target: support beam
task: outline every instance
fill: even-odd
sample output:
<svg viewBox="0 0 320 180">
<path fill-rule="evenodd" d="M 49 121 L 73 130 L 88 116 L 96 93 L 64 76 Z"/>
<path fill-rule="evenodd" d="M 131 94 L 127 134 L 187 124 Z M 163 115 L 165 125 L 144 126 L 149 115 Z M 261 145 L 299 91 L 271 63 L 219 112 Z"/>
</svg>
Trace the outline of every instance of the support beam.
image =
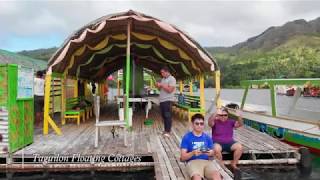
<svg viewBox="0 0 320 180">
<path fill-rule="evenodd" d="M 74 84 L 74 97 L 78 97 L 78 79 L 73 80 L 75 81 Z"/>
<path fill-rule="evenodd" d="M 128 21 L 127 30 L 127 41 L 126 58 L 126 69 L 125 73 L 126 78 L 126 82 L 125 86 L 126 86 L 125 90 L 125 94 L 124 99 L 125 97 L 125 104 L 124 102 L 125 108 L 124 107 L 125 113 L 125 119 L 127 127 L 129 127 L 129 99 L 130 77 L 130 43 L 131 25 L 131 21 Z"/>
<path fill-rule="evenodd" d="M 205 109 L 205 100 L 204 85 L 204 75 L 200 75 L 200 107 L 203 109 Z"/>
<path fill-rule="evenodd" d="M 220 90 L 221 92 L 220 83 L 220 72 L 219 70 L 214 73 L 215 79 L 216 91 L 216 95 L 215 99 L 216 105 L 217 108 L 221 108 L 222 104 L 221 103 Z"/>
<path fill-rule="evenodd" d="M 183 91 L 183 81 L 181 79 L 179 82 L 179 88 L 181 94 Z"/>
<path fill-rule="evenodd" d="M 66 83 L 66 78 L 62 76 L 61 79 L 61 120 L 62 124 L 65 124 L 64 114 L 66 109 L 66 85 L 65 87 Z"/>
<path fill-rule="evenodd" d="M 48 134 L 49 128 L 49 124 L 58 135 L 60 135 L 62 134 L 61 131 L 55 123 L 51 118 L 49 114 L 49 108 L 50 104 L 49 103 L 50 99 L 50 95 L 51 79 L 51 74 L 47 74 L 45 78 L 45 91 L 44 108 L 44 115 L 43 130 L 43 134 L 46 135 Z"/>
<path fill-rule="evenodd" d="M 120 80 L 118 78 L 117 83 L 117 96 L 120 96 Z"/>
<path fill-rule="evenodd" d="M 86 80 L 84 80 L 84 93 L 85 97 L 89 97 L 89 91 L 87 85 L 88 87 L 88 81 Z"/>
<path fill-rule="evenodd" d="M 241 110 L 243 110 L 246 99 L 248 92 L 249 86 L 246 86 L 245 91 L 244 89 L 244 94 L 242 98 L 241 106 Z"/>
<path fill-rule="evenodd" d="M 272 114 L 273 118 L 274 117 L 277 115 L 276 106 L 276 99 L 275 88 L 274 84 L 270 84 L 270 91 L 271 95 L 270 93 L 271 100 Z"/>
<path fill-rule="evenodd" d="M 193 96 L 193 80 L 190 80 L 189 85 L 189 95 L 192 96 Z"/>
</svg>

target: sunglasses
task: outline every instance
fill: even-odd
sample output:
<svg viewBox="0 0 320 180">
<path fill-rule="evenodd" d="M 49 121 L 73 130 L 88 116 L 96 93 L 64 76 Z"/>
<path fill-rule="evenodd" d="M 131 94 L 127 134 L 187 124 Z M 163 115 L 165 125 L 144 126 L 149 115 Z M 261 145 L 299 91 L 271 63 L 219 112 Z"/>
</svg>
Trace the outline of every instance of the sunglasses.
<svg viewBox="0 0 320 180">
<path fill-rule="evenodd" d="M 225 117 L 229 115 L 227 114 L 218 114 L 218 116 L 225 116 Z"/>
<path fill-rule="evenodd" d="M 203 126 L 204 124 L 204 122 L 195 122 L 194 124 L 198 126 Z"/>
</svg>

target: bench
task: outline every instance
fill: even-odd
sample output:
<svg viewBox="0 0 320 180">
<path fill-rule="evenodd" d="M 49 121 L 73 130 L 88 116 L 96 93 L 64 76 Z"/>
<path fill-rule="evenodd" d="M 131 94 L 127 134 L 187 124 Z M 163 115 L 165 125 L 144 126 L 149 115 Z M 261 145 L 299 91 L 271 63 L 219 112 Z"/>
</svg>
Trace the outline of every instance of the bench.
<svg viewBox="0 0 320 180">
<path fill-rule="evenodd" d="M 191 121 L 191 117 L 195 114 L 199 113 L 204 115 L 205 113 L 205 109 L 201 108 L 200 105 L 200 97 L 198 96 L 194 96 L 182 94 L 175 94 L 175 97 L 179 100 L 173 104 L 173 111 L 179 114 L 179 118 L 184 118 L 185 115 L 187 115 L 188 120 Z M 182 96 L 184 97 L 181 97 Z"/>
<path fill-rule="evenodd" d="M 66 110 L 64 113 L 64 117 L 62 121 L 62 125 L 64 125 L 66 119 L 76 119 L 77 121 L 77 125 L 81 124 L 80 123 L 80 119 L 82 118 L 84 122 L 86 117 L 86 113 L 87 111 L 87 116 L 88 118 L 91 112 L 91 116 L 92 114 L 92 107 L 88 106 L 81 108 L 80 107 L 76 109 L 73 108 L 77 106 L 81 104 L 79 103 L 85 98 L 81 97 L 76 97 L 72 98 L 67 98 L 66 101 Z"/>
</svg>

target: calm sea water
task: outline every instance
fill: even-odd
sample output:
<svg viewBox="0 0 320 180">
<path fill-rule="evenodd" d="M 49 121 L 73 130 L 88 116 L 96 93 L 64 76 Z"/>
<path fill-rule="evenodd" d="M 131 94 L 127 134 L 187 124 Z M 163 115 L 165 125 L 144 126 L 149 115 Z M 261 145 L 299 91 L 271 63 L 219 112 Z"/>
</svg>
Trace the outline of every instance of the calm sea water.
<svg viewBox="0 0 320 180">
<path fill-rule="evenodd" d="M 153 170 L 142 170 L 144 171 L 130 172 L 114 172 L 92 171 L 70 172 L 46 172 L 48 173 L 39 172 L 25 173 L 1 174 L 0 179 L 24 180 L 79 180 L 143 180 L 155 180 L 154 175 L 155 175 Z"/>
</svg>

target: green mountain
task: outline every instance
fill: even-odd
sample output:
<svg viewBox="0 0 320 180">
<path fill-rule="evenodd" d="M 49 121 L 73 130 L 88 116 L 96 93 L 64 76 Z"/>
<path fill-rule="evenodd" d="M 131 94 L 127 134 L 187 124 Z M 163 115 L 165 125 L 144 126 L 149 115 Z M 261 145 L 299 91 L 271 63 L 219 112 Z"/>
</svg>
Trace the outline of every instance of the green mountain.
<svg viewBox="0 0 320 180">
<path fill-rule="evenodd" d="M 47 62 L 42 60 L 36 59 L 26 56 L 20 55 L 15 53 L 0 49 L 0 64 L 6 64 L 10 63 L 11 64 L 16 64 L 32 68 L 36 71 L 38 70 L 42 70 L 46 69 L 47 65 Z"/>
<path fill-rule="evenodd" d="M 58 48 L 57 47 L 53 47 L 51 48 L 43 49 L 39 49 L 27 51 L 26 50 L 18 52 L 18 54 L 20 54 L 26 56 L 33 57 L 31 58 L 39 59 L 47 61 L 51 58 L 51 56 L 55 53 Z"/>
<path fill-rule="evenodd" d="M 271 27 L 259 35 L 248 39 L 247 41 L 239 43 L 231 47 L 208 47 L 207 50 L 212 53 L 217 60 L 222 72 L 222 84 L 224 87 L 233 86 L 238 86 L 240 81 L 246 79 L 282 78 L 311 78 L 320 76 L 320 18 L 308 22 L 304 20 L 298 20 L 290 22 L 278 27 Z"/>
</svg>

